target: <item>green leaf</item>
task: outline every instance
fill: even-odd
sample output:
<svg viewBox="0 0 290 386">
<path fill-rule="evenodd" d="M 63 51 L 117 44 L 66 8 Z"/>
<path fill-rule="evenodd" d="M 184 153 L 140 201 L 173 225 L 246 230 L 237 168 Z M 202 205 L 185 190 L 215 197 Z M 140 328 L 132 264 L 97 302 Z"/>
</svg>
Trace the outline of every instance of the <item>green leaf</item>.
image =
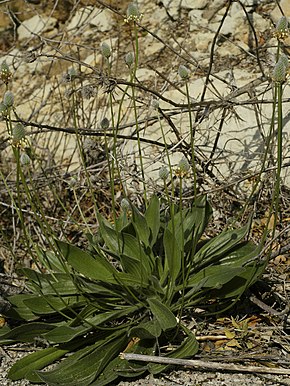
<svg viewBox="0 0 290 386">
<path fill-rule="evenodd" d="M 166 273 L 168 269 L 168 275 L 173 285 L 179 273 L 181 268 L 181 264 L 182 254 L 180 246 L 175 237 L 168 228 L 166 228 L 164 234 L 163 241 L 165 253 L 165 264 L 164 271 Z"/>
<path fill-rule="evenodd" d="M 148 298 L 147 301 L 149 305 L 151 311 L 159 323 L 162 330 L 165 331 L 173 328 L 177 325 L 177 321 L 176 318 L 169 308 L 158 299 L 156 298 Z"/>
<path fill-rule="evenodd" d="M 135 229 L 137 237 L 140 240 L 144 243 L 145 247 L 149 247 L 150 243 L 149 242 L 150 234 L 150 230 L 147 223 L 146 218 L 140 212 L 132 203 L 131 205 L 133 218 L 132 219 L 132 223 Z"/>
<path fill-rule="evenodd" d="M 125 348 L 128 341 L 126 330 L 122 330 L 117 333 L 112 334 L 111 337 L 108 336 L 103 340 L 90 347 L 87 347 L 80 352 L 77 353 L 70 356 L 63 361 L 53 370 L 46 372 L 37 372 L 42 380 L 49 384 L 56 384 L 60 386 L 69 385 L 76 385 L 85 386 L 91 384 L 111 361 Z"/>
<path fill-rule="evenodd" d="M 8 376 L 11 380 L 16 381 L 24 378 L 29 379 L 32 377 L 35 379 L 33 375 L 34 371 L 41 369 L 48 365 L 52 363 L 66 354 L 70 349 L 62 349 L 55 347 L 49 347 L 33 353 L 26 356 L 17 361 L 11 368 L 8 374 Z"/>
<path fill-rule="evenodd" d="M 226 268 L 222 265 L 212 265 L 214 266 L 209 266 L 201 270 L 190 278 L 187 284 L 187 287 L 191 287 L 195 286 L 200 289 L 201 288 L 219 288 L 223 285 L 231 280 L 246 269 L 242 267 L 230 267 L 230 266 Z"/>
<path fill-rule="evenodd" d="M 209 241 L 195 254 L 194 259 L 195 268 L 198 269 L 209 264 L 216 262 L 237 245 L 247 234 L 249 229 L 249 225 L 248 225 L 236 230 L 231 230 L 223 232 L 219 235 L 213 238 Z"/>
<path fill-rule="evenodd" d="M 35 320 L 38 318 L 28 307 L 25 303 L 26 300 L 36 297 L 35 296 L 34 294 L 19 294 L 17 295 L 9 296 L 8 298 L 9 302 L 15 307 L 10 308 L 6 313 L 5 316 L 15 319 L 23 319 L 27 321 L 30 321 Z"/>
<path fill-rule="evenodd" d="M 97 255 L 92 256 L 79 248 L 67 243 L 61 241 L 57 241 L 57 244 L 61 251 L 63 255 L 71 266 L 78 272 L 89 278 L 105 282 L 116 283 L 113 275 L 117 272 L 112 265 L 103 258 Z"/>
<path fill-rule="evenodd" d="M 73 296 L 59 297 L 50 295 L 44 296 L 37 296 L 31 297 L 23 301 L 31 311 L 36 314 L 52 314 L 66 309 L 75 306 L 83 304 L 85 300 L 82 296 Z"/>
<path fill-rule="evenodd" d="M 129 332 L 129 336 L 132 337 L 137 337 L 141 339 L 154 339 L 158 338 L 161 334 L 162 330 L 161 329 L 160 324 L 157 320 L 157 319 L 153 318 L 152 320 L 141 322 L 136 326 L 132 327 Z"/>
<path fill-rule="evenodd" d="M 165 355 L 165 357 L 176 358 L 182 358 L 182 359 L 191 357 L 197 353 L 198 349 L 198 343 L 193 333 L 186 329 L 187 335 L 187 336 L 180 346 L 176 349 Z M 148 365 L 148 369 L 152 374 L 156 374 L 166 370 L 171 365 L 167 365 L 155 364 L 151 363 L 149 364 Z"/>
<path fill-rule="evenodd" d="M 32 322 L 32 323 L 20 325 L 12 329 L 5 334 L 1 336 L 1 340 L 4 339 L 12 339 L 13 341 L 20 342 L 34 342 L 34 338 L 37 337 L 41 336 L 42 334 L 47 332 L 55 328 L 56 327 L 52 324 L 39 322 Z"/>
<path fill-rule="evenodd" d="M 149 243 L 151 247 L 155 244 L 157 239 L 160 227 L 160 204 L 159 200 L 157 196 L 153 196 L 150 201 L 149 205 L 145 213 L 145 217 L 150 230 L 151 231 L 149 239 Z"/>
</svg>

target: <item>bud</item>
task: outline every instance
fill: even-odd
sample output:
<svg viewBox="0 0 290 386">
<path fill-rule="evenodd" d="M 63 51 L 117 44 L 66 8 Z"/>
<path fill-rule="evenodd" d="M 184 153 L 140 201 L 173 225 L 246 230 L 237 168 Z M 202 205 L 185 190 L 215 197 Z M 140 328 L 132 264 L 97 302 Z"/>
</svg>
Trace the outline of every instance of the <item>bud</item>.
<svg viewBox="0 0 290 386">
<path fill-rule="evenodd" d="M 12 92 L 8 91 L 6 91 L 3 98 L 3 102 L 6 107 L 12 107 L 14 103 L 14 96 Z"/>
<path fill-rule="evenodd" d="M 129 201 L 125 198 L 124 197 L 121 201 L 120 206 L 121 204 L 121 209 L 125 212 L 126 212 L 130 209 L 130 205 Z"/>
<path fill-rule="evenodd" d="M 111 49 L 109 45 L 105 42 L 104 41 L 101 45 L 101 53 L 103 56 L 104 57 L 108 59 L 111 55 Z"/>
<path fill-rule="evenodd" d="M 180 65 L 178 71 L 178 75 L 179 73 L 180 78 L 184 80 L 189 78 L 189 70 L 186 66 L 182 65 Z"/>
<path fill-rule="evenodd" d="M 29 165 L 31 161 L 30 157 L 25 153 L 22 153 L 20 157 L 20 163 L 24 166 Z"/>
<path fill-rule="evenodd" d="M 12 129 L 12 136 L 13 142 L 20 142 L 21 140 L 25 138 L 26 132 L 25 128 L 22 123 L 17 123 Z"/>
<path fill-rule="evenodd" d="M 100 127 L 104 130 L 108 129 L 108 128 L 110 124 L 109 120 L 105 117 L 101 120 L 100 125 Z"/>
<path fill-rule="evenodd" d="M 282 60 L 281 62 L 280 59 L 276 64 L 273 70 L 272 79 L 275 82 L 281 82 L 285 81 L 286 77 L 286 69 L 284 64 Z"/>
<path fill-rule="evenodd" d="M 4 60 L 1 65 L 0 70 L 0 76 L 4 83 L 7 84 L 12 78 L 12 74 L 5 60 Z"/>
<path fill-rule="evenodd" d="M 163 180 L 165 181 L 168 177 L 169 175 L 169 169 L 168 171 L 167 167 L 163 166 L 159 169 L 159 177 Z"/>
<path fill-rule="evenodd" d="M 134 56 L 133 52 L 130 52 L 126 54 L 124 59 L 126 64 L 129 66 L 127 67 L 131 67 L 133 65 L 135 58 L 134 60 Z"/>
<path fill-rule="evenodd" d="M 182 158 L 179 163 L 178 166 L 180 174 L 185 174 L 189 171 L 190 167 L 189 163 L 185 157 L 182 157 Z"/>
</svg>

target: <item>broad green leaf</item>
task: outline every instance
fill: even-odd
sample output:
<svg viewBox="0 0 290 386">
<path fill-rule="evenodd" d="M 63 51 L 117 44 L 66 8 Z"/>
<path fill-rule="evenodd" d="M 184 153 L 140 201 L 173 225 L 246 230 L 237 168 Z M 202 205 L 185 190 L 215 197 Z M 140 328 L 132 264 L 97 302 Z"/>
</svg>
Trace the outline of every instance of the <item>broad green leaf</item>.
<svg viewBox="0 0 290 386">
<path fill-rule="evenodd" d="M 28 324 L 23 324 L 12 329 L 5 334 L 1 336 L 1 339 L 13 339 L 14 341 L 21 342 L 34 342 L 34 338 L 37 337 L 41 336 L 42 334 L 47 332 L 55 328 L 55 327 L 52 323 L 32 322 Z"/>
<path fill-rule="evenodd" d="M 159 323 L 154 317 L 152 320 L 141 322 L 136 326 L 132 327 L 129 332 L 129 336 L 132 337 L 137 337 L 141 339 L 154 339 L 158 338 L 161 334 L 162 330 Z"/>
<path fill-rule="evenodd" d="M 32 377 L 35 370 L 39 370 L 52 363 L 63 356 L 71 350 L 67 349 L 61 349 L 57 347 L 49 347 L 33 353 L 26 356 L 17 361 L 11 368 L 8 374 L 8 376 L 11 380 L 16 381 L 24 378 L 29 379 Z"/>
<path fill-rule="evenodd" d="M 150 230 L 147 223 L 146 218 L 140 212 L 132 203 L 131 205 L 133 218 L 132 219 L 132 223 L 135 229 L 137 237 L 140 240 L 144 243 L 145 247 L 149 247 L 150 241 L 149 243 L 150 235 Z"/>
<path fill-rule="evenodd" d="M 237 245 L 247 234 L 249 229 L 249 225 L 248 225 L 236 230 L 231 230 L 223 232 L 206 243 L 194 256 L 194 260 L 195 268 L 200 268 L 212 263 L 216 262 Z"/>
<path fill-rule="evenodd" d="M 60 297 L 48 295 L 49 296 L 44 296 L 38 295 L 40 296 L 31 297 L 28 299 L 24 300 L 25 305 L 35 314 L 52 314 L 71 307 L 79 305 L 84 304 L 85 300 L 82 296 L 72 296 Z"/>
<path fill-rule="evenodd" d="M 118 334 L 113 334 L 111 338 L 107 337 L 106 340 L 97 343 L 91 347 L 86 348 L 86 350 L 82 350 L 82 355 L 73 355 L 67 358 L 63 361 L 53 370 L 46 372 L 37 372 L 42 380 L 49 384 L 56 384 L 60 386 L 65 385 L 78 385 L 83 386 L 91 384 L 103 370 L 126 346 L 129 340 L 125 331 L 119 331 Z"/>
<path fill-rule="evenodd" d="M 79 248 L 67 243 L 61 241 L 57 241 L 57 245 L 58 245 L 63 255 L 71 266 L 78 272 L 89 278 L 105 282 L 110 282 L 115 283 L 114 274 L 117 272 L 111 264 L 101 257 L 96 255 L 92 256 Z"/>
<path fill-rule="evenodd" d="M 181 267 L 182 254 L 180 245 L 175 238 L 175 237 L 168 228 L 166 228 L 164 234 L 163 241 L 165 253 L 165 267 L 164 269 L 165 273 L 168 269 L 168 275 L 173 285 L 174 285 L 176 279 L 180 271 Z"/>
<path fill-rule="evenodd" d="M 187 331 L 187 335 L 188 335 L 182 343 L 178 348 L 165 355 L 165 357 L 176 358 L 182 358 L 182 359 L 191 357 L 197 353 L 198 349 L 198 343 L 193 333 L 189 331 Z M 170 365 L 166 365 L 156 364 L 152 363 L 148 364 L 148 369 L 152 374 L 156 374 L 161 372 L 170 367 Z"/>
<path fill-rule="evenodd" d="M 159 323 L 162 330 L 165 331 L 173 328 L 177 325 L 177 321 L 176 318 L 169 308 L 158 299 L 156 298 L 148 298 L 147 300 L 151 311 Z"/>
<path fill-rule="evenodd" d="M 20 294 L 16 295 L 13 295 L 8 298 L 9 302 L 14 306 L 8 310 L 5 315 L 14 319 L 23 319 L 27 321 L 31 321 L 36 319 L 38 318 L 30 309 L 25 303 L 26 300 L 33 298 L 35 298 L 35 294 Z"/>
<path fill-rule="evenodd" d="M 199 288 L 219 288 L 223 285 L 231 280 L 246 269 L 242 267 L 231 267 L 229 266 L 225 268 L 223 265 L 217 265 L 209 266 L 201 270 L 197 273 L 192 275 L 187 283 L 187 287 L 195 286 Z"/>
<path fill-rule="evenodd" d="M 156 242 L 160 227 L 160 204 L 159 200 L 157 196 L 153 196 L 150 201 L 149 205 L 145 213 L 145 217 L 150 230 L 151 231 L 149 239 L 150 246 L 152 247 L 155 243 Z"/>
<path fill-rule="evenodd" d="M 70 267 L 68 266 L 66 262 L 62 257 L 61 255 L 58 255 L 51 251 L 47 251 L 41 250 L 38 247 L 37 250 L 38 257 L 42 265 L 49 270 L 56 272 L 60 272 L 65 273 L 71 271 Z"/>
</svg>

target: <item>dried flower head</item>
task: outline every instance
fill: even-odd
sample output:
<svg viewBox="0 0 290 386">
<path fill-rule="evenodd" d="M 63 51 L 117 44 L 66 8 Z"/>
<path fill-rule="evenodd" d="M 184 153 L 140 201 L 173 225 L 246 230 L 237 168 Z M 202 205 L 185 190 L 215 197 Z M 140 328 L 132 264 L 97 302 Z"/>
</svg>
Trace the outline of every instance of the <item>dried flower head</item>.
<svg viewBox="0 0 290 386">
<path fill-rule="evenodd" d="M 274 67 L 272 75 L 272 80 L 275 82 L 280 83 L 285 81 L 286 77 L 286 68 L 284 62 L 279 60 Z"/>
<path fill-rule="evenodd" d="M 105 117 L 101 120 L 100 125 L 101 129 L 105 130 L 109 128 L 110 123 L 108 119 L 108 118 Z"/>
<path fill-rule="evenodd" d="M 20 159 L 20 163 L 24 166 L 26 166 L 30 164 L 31 160 L 29 156 L 25 152 L 21 154 Z"/>
<path fill-rule="evenodd" d="M 181 79 L 185 80 L 189 78 L 190 71 L 189 70 L 186 66 L 182 65 L 180 65 L 178 69 L 178 73 Z"/>
<path fill-rule="evenodd" d="M 0 77 L 3 82 L 7 85 L 12 78 L 12 74 L 5 60 L 4 60 L 1 65 L 0 70 Z"/>
<path fill-rule="evenodd" d="M 3 100 L 4 105 L 8 108 L 13 106 L 14 102 L 14 96 L 12 92 L 10 91 L 6 91 L 4 95 Z"/>
<path fill-rule="evenodd" d="M 104 41 L 101 45 L 101 53 L 104 58 L 108 59 L 111 55 L 111 49 L 109 45 L 105 42 Z"/>
<path fill-rule="evenodd" d="M 135 60 L 133 52 L 130 52 L 126 54 L 124 59 L 126 64 L 129 66 L 127 67 L 131 67 L 133 64 Z"/>
<path fill-rule="evenodd" d="M 81 90 L 81 94 L 84 99 L 89 99 L 96 96 L 97 92 L 95 87 L 91 85 L 85 85 Z"/>
<path fill-rule="evenodd" d="M 284 16 L 282 16 L 278 21 L 276 24 L 276 26 L 275 30 L 273 34 L 277 39 L 282 40 L 286 39 L 289 35 L 289 24 L 287 18 Z"/>
<path fill-rule="evenodd" d="M 161 178 L 164 182 L 168 177 L 169 175 L 169 171 L 167 167 L 166 166 L 162 166 L 159 170 L 159 174 L 160 180 Z"/>
<path fill-rule="evenodd" d="M 143 15 L 140 12 L 136 3 L 130 3 L 127 8 L 127 18 L 124 19 L 125 24 L 126 23 L 128 23 L 131 21 L 136 22 L 140 22 Z"/>
</svg>

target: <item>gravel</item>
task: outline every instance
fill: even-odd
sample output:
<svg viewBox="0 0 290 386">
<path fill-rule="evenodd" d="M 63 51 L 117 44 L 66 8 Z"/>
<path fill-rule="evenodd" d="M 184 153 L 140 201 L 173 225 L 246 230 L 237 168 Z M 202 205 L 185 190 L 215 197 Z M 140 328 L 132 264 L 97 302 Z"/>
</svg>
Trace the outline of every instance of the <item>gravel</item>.
<svg viewBox="0 0 290 386">
<path fill-rule="evenodd" d="M 280 386 L 290 386 L 290 377 L 269 375 L 258 376 L 253 374 L 237 373 L 231 373 L 211 372 L 187 370 L 179 370 L 177 371 L 173 371 L 167 375 L 160 376 L 158 377 L 151 375 L 141 379 L 128 382 L 127 381 L 123 381 L 113 386 L 176 386 L 180 385 L 185 386 L 231 386 L 235 385 L 244 386 Z M 13 381 L 9 380 L 7 376 L 9 369 L 16 361 L 29 353 L 29 351 L 22 351 L 23 347 L 20 345 L 14 345 L 14 346 L 4 348 L 0 347 L 0 386 L 24 386 L 29 385 L 40 386 L 36 384 L 32 384 L 27 380 Z"/>
</svg>

